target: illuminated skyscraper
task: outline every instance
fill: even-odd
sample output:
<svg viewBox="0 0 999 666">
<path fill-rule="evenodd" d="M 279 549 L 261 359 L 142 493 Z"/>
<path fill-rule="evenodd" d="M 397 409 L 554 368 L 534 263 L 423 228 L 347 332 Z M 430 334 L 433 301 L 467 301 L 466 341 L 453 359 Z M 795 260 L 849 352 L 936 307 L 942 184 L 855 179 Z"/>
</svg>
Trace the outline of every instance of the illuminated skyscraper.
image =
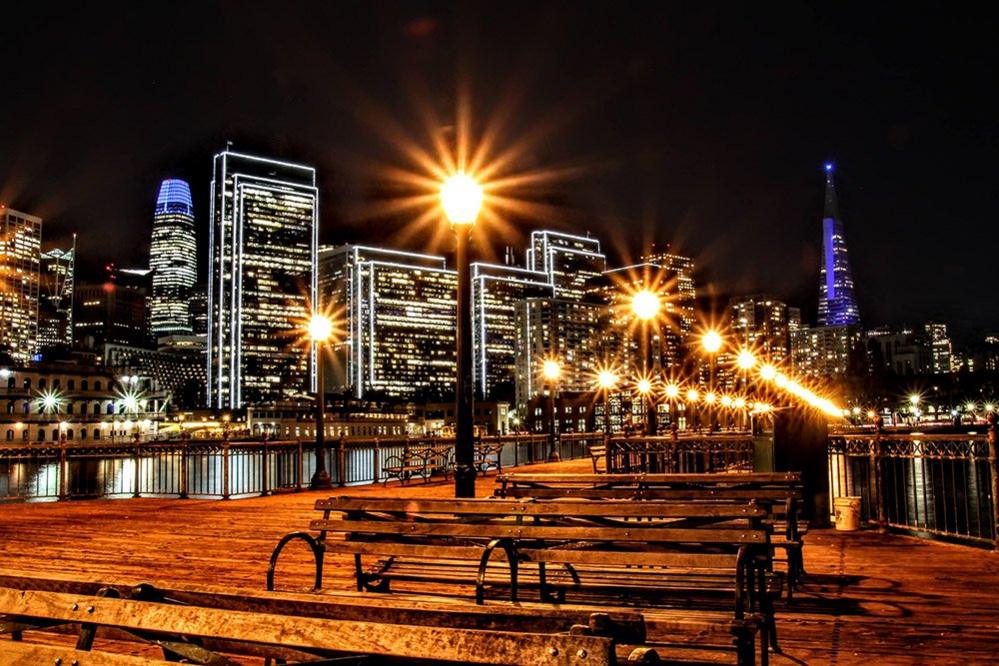
<svg viewBox="0 0 999 666">
<path fill-rule="evenodd" d="M 790 358 L 791 318 L 801 316 L 785 303 L 767 295 L 752 295 L 731 299 L 731 334 L 734 342 L 751 350 L 767 362 L 777 364 L 781 364 Z"/>
<path fill-rule="evenodd" d="M 37 217 L 16 211 L 0 205 L 0 352 L 8 353 L 15 361 L 27 363 L 36 352 L 38 343 L 38 316 L 39 308 L 42 219 Z"/>
<path fill-rule="evenodd" d="M 527 251 L 527 266 L 529 270 L 547 274 L 554 289 L 554 296 L 560 298 L 583 298 L 587 291 L 587 285 L 590 280 L 599 276 L 606 270 L 606 257 L 602 252 L 599 240 L 587 237 L 546 230 L 532 231 L 530 246 Z"/>
<path fill-rule="evenodd" d="M 456 376 L 455 343 L 457 278 L 455 271 L 446 269 L 444 257 L 367 246 L 345 245 L 322 250 L 320 257 L 320 290 L 322 307 L 335 309 L 346 337 L 333 345 L 333 366 L 328 387 L 334 391 L 349 391 L 358 398 L 375 393 L 396 397 L 437 397 L 453 394 Z"/>
<path fill-rule="evenodd" d="M 860 323 L 859 309 L 855 298 L 854 285 L 844 234 L 844 226 L 839 213 L 833 174 L 833 164 L 825 164 L 826 179 L 823 224 L 823 258 L 820 271 L 820 292 L 818 318 L 820 326 L 843 326 L 856 325 Z"/>
<path fill-rule="evenodd" d="M 40 293 L 38 331 L 38 344 L 40 349 L 57 345 L 71 345 L 73 337 L 73 313 L 75 286 L 76 235 L 74 233 L 72 245 L 69 249 L 53 248 L 41 254 Z"/>
<path fill-rule="evenodd" d="M 209 332 L 207 348 L 207 395 L 210 408 L 231 408 L 289 397 L 314 389 L 314 372 L 307 349 L 299 342 L 299 330 L 309 316 L 309 304 L 315 301 L 318 218 L 318 194 L 315 169 L 307 166 L 237 153 L 228 149 L 215 156 L 211 189 L 209 256 Z"/>
<path fill-rule="evenodd" d="M 152 278 L 152 293 L 149 303 L 151 332 L 154 338 L 171 335 L 190 335 L 192 331 L 189 303 L 197 276 L 195 224 L 194 212 L 190 188 L 185 180 L 169 179 L 162 182 L 156 202 L 150 250 L 150 267 L 153 271 Z"/>
</svg>

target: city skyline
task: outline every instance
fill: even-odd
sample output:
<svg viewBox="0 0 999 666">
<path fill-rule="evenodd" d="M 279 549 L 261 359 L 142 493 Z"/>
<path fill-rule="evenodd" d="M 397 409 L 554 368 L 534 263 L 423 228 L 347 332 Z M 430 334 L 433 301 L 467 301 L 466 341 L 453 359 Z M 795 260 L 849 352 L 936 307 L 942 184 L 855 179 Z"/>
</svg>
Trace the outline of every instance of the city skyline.
<svg viewBox="0 0 999 666">
<path fill-rule="evenodd" d="M 559 204 L 551 224 L 514 223 L 515 237 L 496 238 L 492 251 L 519 244 L 531 228 L 550 227 L 608 238 L 615 228 L 628 231 L 605 248 L 613 263 L 640 255 L 647 241 L 673 241 L 678 252 L 695 257 L 708 285 L 725 294 L 771 292 L 815 315 L 814 286 L 822 248 L 813 223 L 823 195 L 813 171 L 828 159 L 837 162 L 841 199 L 847 214 L 854 274 L 864 277 L 859 307 L 870 325 L 932 319 L 950 321 L 959 335 L 996 329 L 996 269 L 986 250 L 992 229 L 994 198 L 985 178 L 994 115 L 987 104 L 962 104 L 988 60 L 966 35 L 986 24 L 969 18 L 944 22 L 874 10 L 876 24 L 890 20 L 894 30 L 864 34 L 851 21 L 853 9 L 835 17 L 813 7 L 795 12 L 641 9 L 624 18 L 621 31 L 600 31 L 601 22 L 579 18 L 567 22 L 556 7 L 541 11 L 535 30 L 509 63 L 481 63 L 460 78 L 444 54 L 475 55 L 461 47 L 460 28 L 494 24 L 496 34 L 483 37 L 487 49 L 516 28 L 499 16 L 416 7 L 387 9 L 377 30 L 364 8 L 328 8 L 298 34 L 293 14 L 269 22 L 275 46 L 294 34 L 312 48 L 252 54 L 232 35 L 258 32 L 262 16 L 252 8 L 225 17 L 242 28 L 213 45 L 175 37 L 208 30 L 222 18 L 208 7 L 197 22 L 149 21 L 144 9 L 124 14 L 115 30 L 121 38 L 87 40 L 100 45 L 69 64 L 45 56 L 14 71 L 13 85 L 37 96 L 42 109 L 66 106 L 52 79 L 66 66 L 88 73 L 78 83 L 105 113 L 80 116 L 96 130 L 74 133 L 21 109 L 0 110 L 0 127 L 16 138 L 0 161 L 0 201 L 46 219 L 49 240 L 67 245 L 71 231 L 81 232 L 78 272 L 91 275 L 109 259 L 136 266 L 145 256 L 151 199 L 160 180 L 176 176 L 192 183 L 197 219 L 207 220 L 209 151 L 230 138 L 238 149 L 313 164 L 320 175 L 322 243 L 392 240 L 391 245 L 413 251 L 438 251 L 420 237 L 402 243 L 398 220 L 365 219 L 380 182 L 363 164 L 401 161 L 398 143 L 359 119 L 365 112 L 399 125 L 402 135 L 421 141 L 424 111 L 450 124 L 457 95 L 467 83 L 480 130 L 505 110 L 512 114 L 511 127 L 496 138 L 511 145 L 551 118 L 569 126 L 522 152 L 523 159 L 581 174 L 541 187 L 540 200 Z M 171 57 L 175 70 L 160 71 L 154 84 L 135 74 L 147 56 L 125 64 L 119 56 L 139 34 L 161 43 L 156 57 Z M 95 18 L 71 12 L 44 21 L 56 42 L 79 45 L 80 36 L 105 34 Z M 592 44 L 563 65 L 571 75 L 553 79 L 547 57 L 565 42 Z M 251 83 L 221 76 L 229 59 L 249 58 L 263 75 Z M 620 54 L 591 75 L 621 83 L 590 99 L 589 65 L 607 51 Z M 391 46 L 367 63 L 362 46 L 373 29 L 392 35 Z M 105 102 L 119 88 L 132 92 L 131 123 Z M 665 25 L 677 46 L 665 47 L 641 30 L 642 23 Z M 690 51 L 705 35 L 707 22 L 723 37 L 712 52 Z M 983 122 L 980 135 L 952 122 L 958 108 Z M 29 9 L 25 11 L 17 41 L 38 33 L 40 21 Z M 924 50 L 931 22 L 950 48 Z M 424 79 L 435 95 L 408 97 L 408 83 Z M 907 271 L 912 259 L 937 263 L 939 272 Z M 539 63 L 536 80 L 526 76 L 517 58 Z M 735 63 L 731 55 L 746 50 L 755 64 Z M 747 101 L 735 106 L 721 102 L 729 91 Z M 113 246 L 96 242 L 103 233 L 121 237 Z M 356 26 L 356 36 L 337 33 L 339 24 Z M 182 109 L 163 100 L 186 94 Z M 511 81 L 510 102 L 496 82 Z M 289 96 L 290 105 L 256 102 Z M 329 75 L 332 86 L 312 86 Z M 28 148 L 56 143 L 48 152 Z M 145 132 L 147 122 L 163 131 Z"/>
</svg>

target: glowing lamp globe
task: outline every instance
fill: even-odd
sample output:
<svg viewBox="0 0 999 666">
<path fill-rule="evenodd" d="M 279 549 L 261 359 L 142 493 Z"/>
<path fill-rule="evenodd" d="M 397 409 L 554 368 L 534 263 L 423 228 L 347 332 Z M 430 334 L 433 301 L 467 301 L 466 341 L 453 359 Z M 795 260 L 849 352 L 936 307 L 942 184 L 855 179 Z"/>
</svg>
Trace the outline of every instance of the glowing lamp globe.
<svg viewBox="0 0 999 666">
<path fill-rule="evenodd" d="M 611 389 L 617 384 L 618 378 L 614 372 L 605 370 L 598 373 L 598 385 L 604 389 Z"/>
<path fill-rule="evenodd" d="M 651 380 L 646 379 L 640 379 L 637 384 L 637 389 L 640 394 L 646 395 L 651 392 L 652 388 Z"/>
<path fill-rule="evenodd" d="M 732 407 L 733 399 L 729 396 L 726 395 L 721 397 L 720 401 L 723 407 Z"/>
<path fill-rule="evenodd" d="M 760 367 L 760 374 L 761 378 L 767 381 L 770 381 L 775 379 L 777 375 L 777 369 L 772 365 L 768 364 Z"/>
<path fill-rule="evenodd" d="M 661 305 L 659 297 L 651 291 L 647 290 L 641 290 L 634 294 L 632 298 L 632 310 L 639 319 L 646 321 L 656 317 L 659 312 Z"/>
<path fill-rule="evenodd" d="M 664 390 L 666 396 L 670 399 L 674 399 L 678 397 L 680 391 L 678 386 L 675 384 L 667 384 Z"/>
<path fill-rule="evenodd" d="M 699 391 L 695 388 L 691 388 L 686 392 L 686 397 L 689 402 L 695 402 L 699 399 L 700 395 Z"/>
<path fill-rule="evenodd" d="M 709 330 L 703 335 L 701 340 L 703 349 L 707 352 L 712 354 L 718 352 L 722 345 L 722 337 L 717 331 Z"/>
<path fill-rule="evenodd" d="M 920 399 L 918 395 L 913 394 L 909 396 L 909 400 L 910 404 L 914 406 L 918 405 Z"/>
<path fill-rule="evenodd" d="M 458 172 L 445 180 L 441 186 L 440 193 L 441 204 L 446 216 L 451 223 L 457 225 L 474 224 L 482 205 L 483 193 L 481 186 L 471 177 L 463 172 Z"/>
<path fill-rule="evenodd" d="M 752 352 L 747 349 L 742 349 L 737 356 L 737 363 L 739 368 L 746 370 L 753 368 L 756 363 L 756 359 Z"/>
<path fill-rule="evenodd" d="M 704 401 L 708 404 L 713 404 L 716 402 L 717 398 L 716 394 L 713 392 L 708 392 L 704 397 Z"/>
<path fill-rule="evenodd" d="M 738 396 L 733 402 L 733 406 L 737 409 L 742 409 L 746 407 L 746 402 L 744 398 Z"/>
<path fill-rule="evenodd" d="M 329 339 L 332 334 L 333 326 L 330 319 L 320 314 L 313 314 L 308 323 L 308 334 L 312 341 L 317 342 L 323 342 Z"/>
<path fill-rule="evenodd" d="M 543 362 L 542 370 L 542 374 L 545 379 L 551 381 L 557 380 L 561 373 L 561 368 L 559 362 L 552 360 L 547 360 Z"/>
</svg>

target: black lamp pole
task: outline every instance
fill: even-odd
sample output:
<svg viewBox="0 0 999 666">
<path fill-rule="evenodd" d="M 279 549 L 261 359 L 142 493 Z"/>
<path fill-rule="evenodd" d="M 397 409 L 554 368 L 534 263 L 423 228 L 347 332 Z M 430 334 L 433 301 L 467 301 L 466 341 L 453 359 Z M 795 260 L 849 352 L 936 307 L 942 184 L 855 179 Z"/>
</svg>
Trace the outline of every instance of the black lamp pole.
<svg viewBox="0 0 999 666">
<path fill-rule="evenodd" d="M 456 340 L 457 362 L 455 468 L 455 497 L 470 498 L 475 497 L 475 483 L 473 415 L 472 344 L 471 285 L 468 246 L 471 224 L 455 224 L 457 277 L 457 333 Z"/>
<path fill-rule="evenodd" d="M 324 380 L 322 353 L 322 341 L 317 340 L 315 344 L 316 348 L 315 360 L 317 381 L 316 398 L 315 449 L 316 462 L 313 476 L 310 482 L 310 489 L 328 489 L 332 487 L 331 480 L 326 467 L 325 426 L 325 403 Z"/>
</svg>

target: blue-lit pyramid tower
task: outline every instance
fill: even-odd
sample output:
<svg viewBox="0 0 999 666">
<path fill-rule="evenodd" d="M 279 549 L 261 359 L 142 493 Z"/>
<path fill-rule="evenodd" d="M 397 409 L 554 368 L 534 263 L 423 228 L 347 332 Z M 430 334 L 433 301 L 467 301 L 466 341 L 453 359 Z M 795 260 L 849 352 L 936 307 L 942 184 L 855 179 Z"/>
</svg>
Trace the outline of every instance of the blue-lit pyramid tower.
<svg viewBox="0 0 999 666">
<path fill-rule="evenodd" d="M 860 318 L 842 222 L 839 212 L 833 176 L 833 165 L 825 164 L 826 181 L 823 223 L 823 254 L 820 272 L 820 291 L 818 316 L 819 326 L 843 326 L 860 324 Z"/>
</svg>

